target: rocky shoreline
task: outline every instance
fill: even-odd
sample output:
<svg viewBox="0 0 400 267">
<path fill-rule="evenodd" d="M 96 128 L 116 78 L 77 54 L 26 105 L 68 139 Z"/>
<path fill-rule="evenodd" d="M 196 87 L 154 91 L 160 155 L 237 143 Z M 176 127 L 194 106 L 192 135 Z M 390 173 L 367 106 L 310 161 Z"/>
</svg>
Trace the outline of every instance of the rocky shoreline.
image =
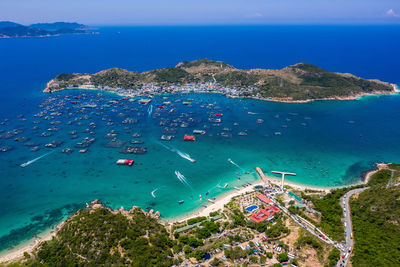
<svg viewBox="0 0 400 267">
<path fill-rule="evenodd" d="M 393 91 L 376 91 L 369 93 L 361 93 L 349 96 L 343 97 L 338 96 L 336 97 L 324 98 L 318 99 L 298 100 L 294 100 L 287 98 L 275 98 L 277 97 L 266 98 L 251 96 L 236 96 L 227 94 L 223 92 L 213 91 L 212 92 L 206 91 L 198 91 L 194 93 L 208 93 L 223 94 L 227 97 L 231 98 L 235 98 L 252 99 L 264 101 L 282 103 L 289 103 L 296 104 L 308 103 L 318 101 L 347 101 L 356 100 L 363 97 L 372 96 L 388 95 L 392 95 L 396 94 L 400 92 L 396 84 L 391 84 Z M 85 86 L 82 86 L 74 88 L 68 88 L 62 89 L 55 91 L 51 91 L 48 86 L 42 91 L 45 93 L 51 93 L 66 90 L 90 90 L 102 92 L 114 93 L 122 97 L 149 97 L 149 94 L 139 94 L 135 95 L 122 93 L 109 90 L 105 90 L 97 88 L 93 88 Z M 160 93 L 155 93 L 150 95 L 161 95 L 166 93 L 162 92 Z M 48 84 L 52 82 L 52 79 Z"/>
<path fill-rule="evenodd" d="M 398 92 L 398 85 L 374 79 L 364 79 L 350 74 L 329 72 L 311 64 L 299 63 L 279 70 L 265 69 L 254 69 L 244 70 L 235 68 L 227 63 L 205 59 L 188 62 L 182 62 L 173 67 L 153 70 L 140 73 L 117 68 L 104 70 L 93 74 L 67 73 L 60 74 L 48 82 L 43 92 L 50 93 L 66 89 L 83 89 L 104 91 L 118 94 L 127 97 L 143 97 L 168 93 L 218 93 L 234 98 L 249 98 L 274 102 L 295 103 L 304 103 L 323 100 L 353 100 L 364 96 L 393 94 Z"/>
<path fill-rule="evenodd" d="M 55 229 L 45 233 L 45 234 L 37 237 L 33 240 L 28 241 L 21 245 L 7 251 L 0 255 L 0 267 L 3 264 L 8 264 L 14 261 L 22 259 L 26 253 L 31 254 L 39 247 L 42 242 L 48 241 L 55 237 L 59 231 L 63 228 L 67 221 L 73 218 L 79 211 L 78 209 L 74 214 L 58 224 Z M 126 210 L 122 207 L 118 209 L 113 209 L 101 203 L 99 199 L 97 199 L 89 203 L 86 203 L 86 209 L 93 211 L 97 209 L 105 209 L 109 210 L 112 214 L 121 214 L 128 218 L 128 219 L 132 219 L 130 213 L 134 211 L 139 210 L 145 215 L 156 219 L 160 219 L 161 213 L 152 209 L 147 212 L 140 208 L 141 207 L 133 206 L 130 210 Z"/>
</svg>

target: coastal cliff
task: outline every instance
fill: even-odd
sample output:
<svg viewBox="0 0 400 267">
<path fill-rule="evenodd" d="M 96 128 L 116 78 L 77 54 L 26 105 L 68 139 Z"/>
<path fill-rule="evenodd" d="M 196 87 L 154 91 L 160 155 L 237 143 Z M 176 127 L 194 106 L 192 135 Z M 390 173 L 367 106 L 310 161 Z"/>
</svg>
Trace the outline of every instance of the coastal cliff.
<svg viewBox="0 0 400 267">
<path fill-rule="evenodd" d="M 122 208 L 115 210 L 107 207 L 96 200 L 87 205 L 87 209 L 81 209 L 57 227 L 57 231 L 51 233 L 50 237 L 41 242 L 37 242 L 34 247 L 24 253 L 23 266 L 63 266 L 94 265 L 109 266 L 113 265 L 150 266 L 171 266 L 173 262 L 169 255 L 173 255 L 170 247 L 171 240 L 166 229 L 158 220 L 161 215 L 157 212 L 145 212 L 141 208 L 133 206 L 131 210 L 126 210 Z M 11 263 L 21 257 L 10 258 L 7 263 Z"/>
<path fill-rule="evenodd" d="M 94 74 L 60 74 L 48 82 L 44 92 L 54 92 L 59 90 L 76 88 L 83 89 L 96 89 L 112 91 L 117 91 L 121 94 L 138 96 L 136 95 L 171 92 L 177 92 L 185 90 L 221 93 L 234 97 L 249 97 L 273 101 L 288 102 L 302 102 L 314 100 L 328 100 L 335 99 L 339 100 L 354 99 L 360 96 L 378 94 L 391 94 L 397 92 L 396 85 L 376 80 L 368 80 L 346 73 L 337 73 L 329 72 L 318 67 L 307 63 L 300 63 L 280 69 L 250 69 L 246 70 L 238 69 L 224 62 L 201 59 L 189 62 L 182 62 L 173 67 L 158 69 L 140 73 L 117 68 L 104 70 Z"/>
</svg>

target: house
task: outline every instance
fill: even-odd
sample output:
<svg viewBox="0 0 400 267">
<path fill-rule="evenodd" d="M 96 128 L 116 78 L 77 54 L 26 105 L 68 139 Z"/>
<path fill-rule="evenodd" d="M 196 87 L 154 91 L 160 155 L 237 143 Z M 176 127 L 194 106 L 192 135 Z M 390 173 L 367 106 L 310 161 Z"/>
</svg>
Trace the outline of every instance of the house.
<svg viewBox="0 0 400 267">
<path fill-rule="evenodd" d="M 254 213 L 249 217 L 254 221 L 258 223 L 267 220 L 271 220 L 274 218 L 274 214 L 281 212 L 279 211 L 281 210 L 274 206 L 268 206 L 264 209 L 260 209 L 260 211 L 256 213 Z"/>
<path fill-rule="evenodd" d="M 268 197 L 261 193 L 257 194 L 256 197 L 264 203 L 266 204 L 270 204 L 272 201 L 272 200 L 268 198 Z"/>
</svg>

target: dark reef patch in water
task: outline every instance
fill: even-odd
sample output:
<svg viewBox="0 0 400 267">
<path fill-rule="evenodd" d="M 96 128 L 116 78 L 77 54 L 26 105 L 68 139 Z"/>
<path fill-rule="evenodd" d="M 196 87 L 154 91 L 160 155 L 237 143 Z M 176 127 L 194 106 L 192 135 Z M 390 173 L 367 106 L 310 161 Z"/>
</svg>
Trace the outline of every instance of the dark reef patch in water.
<svg viewBox="0 0 400 267">
<path fill-rule="evenodd" d="M 31 223 L 19 228 L 11 230 L 9 233 L 0 237 L 0 250 L 4 250 L 10 248 L 19 244 L 22 242 L 27 240 L 27 237 L 33 237 L 50 228 L 53 227 L 67 217 L 71 215 L 79 209 L 84 208 L 84 205 L 75 203 L 73 204 L 69 204 L 56 209 L 46 210 L 42 215 L 38 215 L 34 216 L 30 219 Z"/>
<path fill-rule="evenodd" d="M 342 177 L 343 182 L 345 182 L 348 184 L 352 184 L 357 183 L 360 179 L 364 177 L 365 173 L 369 171 L 365 170 L 370 170 L 374 168 L 375 164 L 374 162 L 370 161 L 371 162 L 359 161 L 349 166 L 345 173 Z M 338 186 L 345 184 L 343 183 L 338 183 Z"/>
</svg>

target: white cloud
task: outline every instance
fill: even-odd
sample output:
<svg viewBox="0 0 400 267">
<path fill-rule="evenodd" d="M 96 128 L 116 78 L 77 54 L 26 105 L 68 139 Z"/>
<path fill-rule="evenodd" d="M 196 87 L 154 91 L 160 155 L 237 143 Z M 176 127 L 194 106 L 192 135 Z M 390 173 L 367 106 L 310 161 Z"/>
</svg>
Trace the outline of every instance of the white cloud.
<svg viewBox="0 0 400 267">
<path fill-rule="evenodd" d="M 247 14 L 243 17 L 252 19 L 257 18 L 262 18 L 263 16 L 264 15 L 258 12 L 250 14 Z"/>
<path fill-rule="evenodd" d="M 393 9 L 389 9 L 386 13 L 387 16 L 394 17 L 399 17 L 399 13 L 398 15 Z"/>
</svg>

